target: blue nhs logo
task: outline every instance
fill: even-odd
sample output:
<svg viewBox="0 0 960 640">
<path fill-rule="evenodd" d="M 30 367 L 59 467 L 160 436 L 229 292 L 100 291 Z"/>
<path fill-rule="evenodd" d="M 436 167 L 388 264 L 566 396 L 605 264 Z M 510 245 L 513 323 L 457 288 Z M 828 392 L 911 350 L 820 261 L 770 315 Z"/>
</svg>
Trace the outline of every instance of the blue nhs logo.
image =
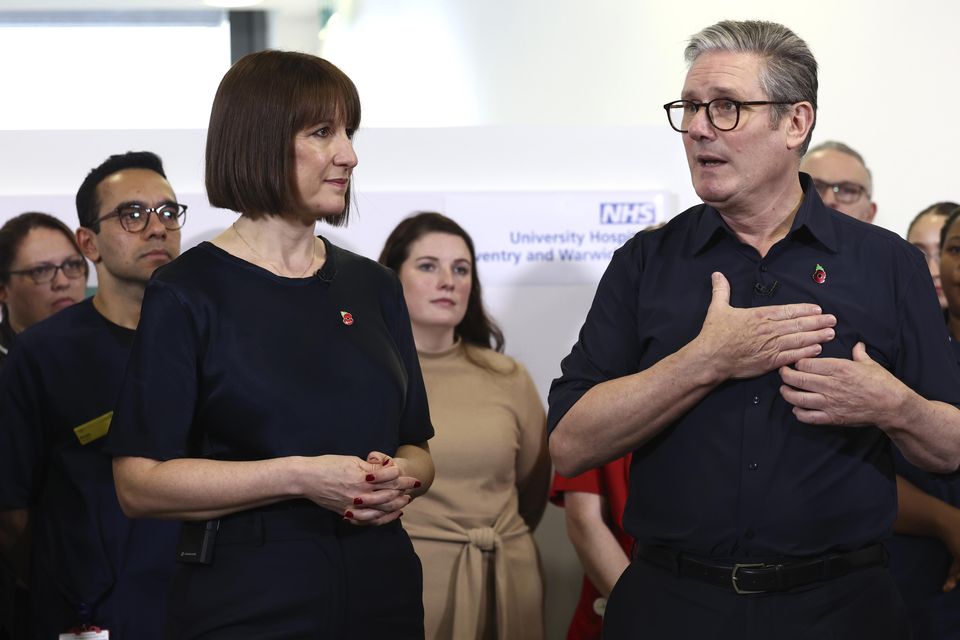
<svg viewBox="0 0 960 640">
<path fill-rule="evenodd" d="M 624 202 L 620 203 L 600 203 L 600 224 L 609 225 L 650 225 L 656 223 L 656 206 L 654 202 Z"/>
</svg>

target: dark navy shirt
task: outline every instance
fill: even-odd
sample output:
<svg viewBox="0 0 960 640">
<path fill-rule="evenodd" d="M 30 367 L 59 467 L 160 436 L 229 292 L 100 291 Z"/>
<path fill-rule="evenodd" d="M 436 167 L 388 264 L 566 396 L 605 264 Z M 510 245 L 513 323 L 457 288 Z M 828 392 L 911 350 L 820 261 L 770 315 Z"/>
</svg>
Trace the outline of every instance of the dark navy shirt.
<svg viewBox="0 0 960 640">
<path fill-rule="evenodd" d="M 424 442 L 433 436 L 422 378 L 401 286 L 394 273 L 372 261 L 325 242 L 327 251 L 326 263 L 314 277 L 284 278 L 236 257 L 209 243 L 201 243 L 155 273 L 145 293 L 140 323 L 110 435 L 109 450 L 117 455 L 130 455 L 162 460 L 195 456 L 224 460 L 259 460 L 285 456 L 335 454 L 365 457 L 373 450 L 393 455 L 400 445 Z"/>
<path fill-rule="evenodd" d="M 131 521 L 122 514 L 114 489 L 111 457 L 103 452 L 103 431 L 75 429 L 101 418 L 107 423 L 116 401 L 134 332 L 107 321 L 87 299 L 58 313 L 20 333 L 0 373 L 0 509 L 31 509 L 32 528 L 31 599 L 34 611 L 31 622 L 37 638 L 54 638 L 80 621 L 81 609 L 90 613 L 88 621 L 111 630 L 111 638 L 162 638 L 166 588 L 174 567 L 177 523 L 148 520 Z"/>
<path fill-rule="evenodd" d="M 824 206 L 808 175 L 799 174 L 804 197 L 789 233 L 762 258 L 755 249 L 739 241 L 714 208 L 703 204 L 681 213 L 661 229 L 638 234 L 616 252 L 600 283 L 577 343 L 562 363 L 562 376 L 553 382 L 549 398 L 548 427 L 551 431 L 567 412 L 593 385 L 647 369 L 697 337 L 711 299 L 711 272 L 721 271 L 731 284 L 731 303 L 735 308 L 811 302 L 837 317 L 836 338 L 823 346 L 822 357 L 851 358 L 854 345 L 862 340 L 873 358 L 926 398 L 960 404 L 960 370 L 952 354 L 930 276 L 919 252 L 890 231 L 857 221 Z M 641 543 L 712 557 L 808 556 L 862 547 L 888 537 L 896 511 L 896 496 L 890 440 L 876 427 L 846 428 L 800 424 L 778 390 L 782 382 L 777 370 L 755 378 L 726 381 L 634 453 L 624 528 Z"/>
</svg>

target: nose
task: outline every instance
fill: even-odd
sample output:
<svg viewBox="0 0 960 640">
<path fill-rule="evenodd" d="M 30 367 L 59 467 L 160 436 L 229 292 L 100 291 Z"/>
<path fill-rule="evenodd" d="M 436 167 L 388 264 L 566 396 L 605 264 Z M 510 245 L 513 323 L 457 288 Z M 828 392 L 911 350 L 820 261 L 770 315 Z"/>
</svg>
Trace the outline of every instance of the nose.
<svg viewBox="0 0 960 640">
<path fill-rule="evenodd" d="M 339 146 L 335 153 L 334 158 L 335 164 L 352 169 L 358 164 L 358 159 L 354 149 L 352 140 L 345 132 L 341 132 L 341 141 Z"/>
<path fill-rule="evenodd" d="M 51 288 L 54 290 L 62 290 L 69 287 L 69 281 L 62 268 L 58 268 L 54 273 L 53 279 L 51 281 Z"/>
<path fill-rule="evenodd" d="M 707 106 L 701 106 L 693 116 L 688 125 L 688 129 L 687 133 L 693 140 L 705 139 L 712 139 L 716 137 L 716 130 L 708 119 L 707 110 Z"/>
<path fill-rule="evenodd" d="M 825 188 L 821 193 L 821 198 L 826 206 L 836 209 L 837 207 L 836 194 L 832 188 Z"/>
<path fill-rule="evenodd" d="M 452 290 L 454 287 L 453 275 L 451 270 L 447 268 L 440 268 L 438 271 L 438 288 L 445 290 Z"/>
<path fill-rule="evenodd" d="M 159 216 L 156 212 L 148 213 L 148 220 L 146 226 L 141 233 L 145 235 L 146 238 L 166 238 L 168 231 L 161 221 Z"/>
<path fill-rule="evenodd" d="M 928 267 L 932 276 L 935 280 L 939 280 L 940 274 L 940 265 L 939 256 L 935 255 L 927 255 L 927 261 Z"/>
</svg>

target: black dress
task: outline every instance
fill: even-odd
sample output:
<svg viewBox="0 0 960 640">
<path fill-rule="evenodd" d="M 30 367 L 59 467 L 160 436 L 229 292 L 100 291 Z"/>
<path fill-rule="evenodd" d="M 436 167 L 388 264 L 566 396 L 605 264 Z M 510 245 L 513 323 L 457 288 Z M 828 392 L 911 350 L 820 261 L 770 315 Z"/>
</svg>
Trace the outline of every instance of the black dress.
<svg viewBox="0 0 960 640">
<path fill-rule="evenodd" d="M 399 445 L 423 442 L 433 436 L 422 379 L 401 287 L 394 273 L 371 261 L 325 242 L 327 257 L 323 268 L 309 278 L 282 278 L 229 254 L 210 243 L 203 243 L 156 272 L 147 288 L 139 327 L 108 443 L 112 453 L 163 460 L 188 456 L 224 460 L 260 460 L 286 456 L 349 455 L 365 458 L 374 449 L 393 456 Z M 212 565 L 180 565 L 170 590 L 167 637 L 229 638 L 422 636 L 422 582 L 419 562 L 400 523 L 370 528 L 345 524 L 341 515 L 303 501 L 291 501 L 222 518 Z"/>
</svg>

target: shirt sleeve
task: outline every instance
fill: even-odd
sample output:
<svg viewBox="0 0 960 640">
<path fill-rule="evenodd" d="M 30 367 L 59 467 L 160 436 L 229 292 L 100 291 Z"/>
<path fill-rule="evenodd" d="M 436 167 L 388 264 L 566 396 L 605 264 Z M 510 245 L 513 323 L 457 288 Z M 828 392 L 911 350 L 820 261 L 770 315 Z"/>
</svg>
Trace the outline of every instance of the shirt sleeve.
<svg viewBox="0 0 960 640">
<path fill-rule="evenodd" d="M 428 402 L 407 308 L 399 278 L 393 277 L 393 293 L 389 311 L 394 321 L 388 324 L 392 329 L 393 336 L 407 377 L 406 397 L 399 427 L 399 445 L 422 443 L 433 437 L 434 433 L 429 413 Z"/>
<path fill-rule="evenodd" d="M 521 514 L 528 523 L 538 521 L 546 505 L 551 469 L 545 430 L 545 412 L 537 389 L 529 373 L 523 365 L 517 362 L 512 386 L 515 394 L 514 404 L 519 428 L 519 449 L 516 462 L 516 480 L 520 501 Z"/>
<path fill-rule="evenodd" d="M 603 494 L 603 488 L 599 469 L 592 469 L 571 478 L 566 478 L 555 472 L 550 494 L 550 501 L 554 504 L 560 507 L 565 507 L 564 494 L 567 492 L 579 492 L 597 494 Z"/>
<path fill-rule="evenodd" d="M 31 505 L 36 481 L 42 471 L 42 459 L 44 428 L 41 417 L 40 395 L 43 385 L 39 368 L 30 355 L 22 340 L 14 344 L 0 372 L 0 510 L 25 508 Z"/>
<path fill-rule="evenodd" d="M 169 285 L 155 279 L 148 284 L 144 297 L 140 319 L 110 430 L 106 450 L 113 455 L 133 456 L 163 460 L 190 456 L 190 437 L 198 394 L 198 365 L 200 342 L 195 322 Z"/>
<path fill-rule="evenodd" d="M 927 268 L 919 254 L 911 249 L 901 260 L 898 272 L 903 274 L 899 306 L 898 337 L 898 349 L 893 362 L 893 372 L 899 379 L 925 399 L 941 401 L 960 407 L 960 370 Z"/>
<path fill-rule="evenodd" d="M 638 370 L 638 357 L 639 351 L 637 290 L 640 274 L 639 262 L 640 244 L 637 236 L 615 252 L 600 282 L 590 310 L 580 331 L 578 340 L 571 352 L 561 363 L 561 377 L 554 380 L 549 394 L 548 431 L 552 431 L 570 408 L 592 387 L 602 382 L 634 373 Z"/>
</svg>

